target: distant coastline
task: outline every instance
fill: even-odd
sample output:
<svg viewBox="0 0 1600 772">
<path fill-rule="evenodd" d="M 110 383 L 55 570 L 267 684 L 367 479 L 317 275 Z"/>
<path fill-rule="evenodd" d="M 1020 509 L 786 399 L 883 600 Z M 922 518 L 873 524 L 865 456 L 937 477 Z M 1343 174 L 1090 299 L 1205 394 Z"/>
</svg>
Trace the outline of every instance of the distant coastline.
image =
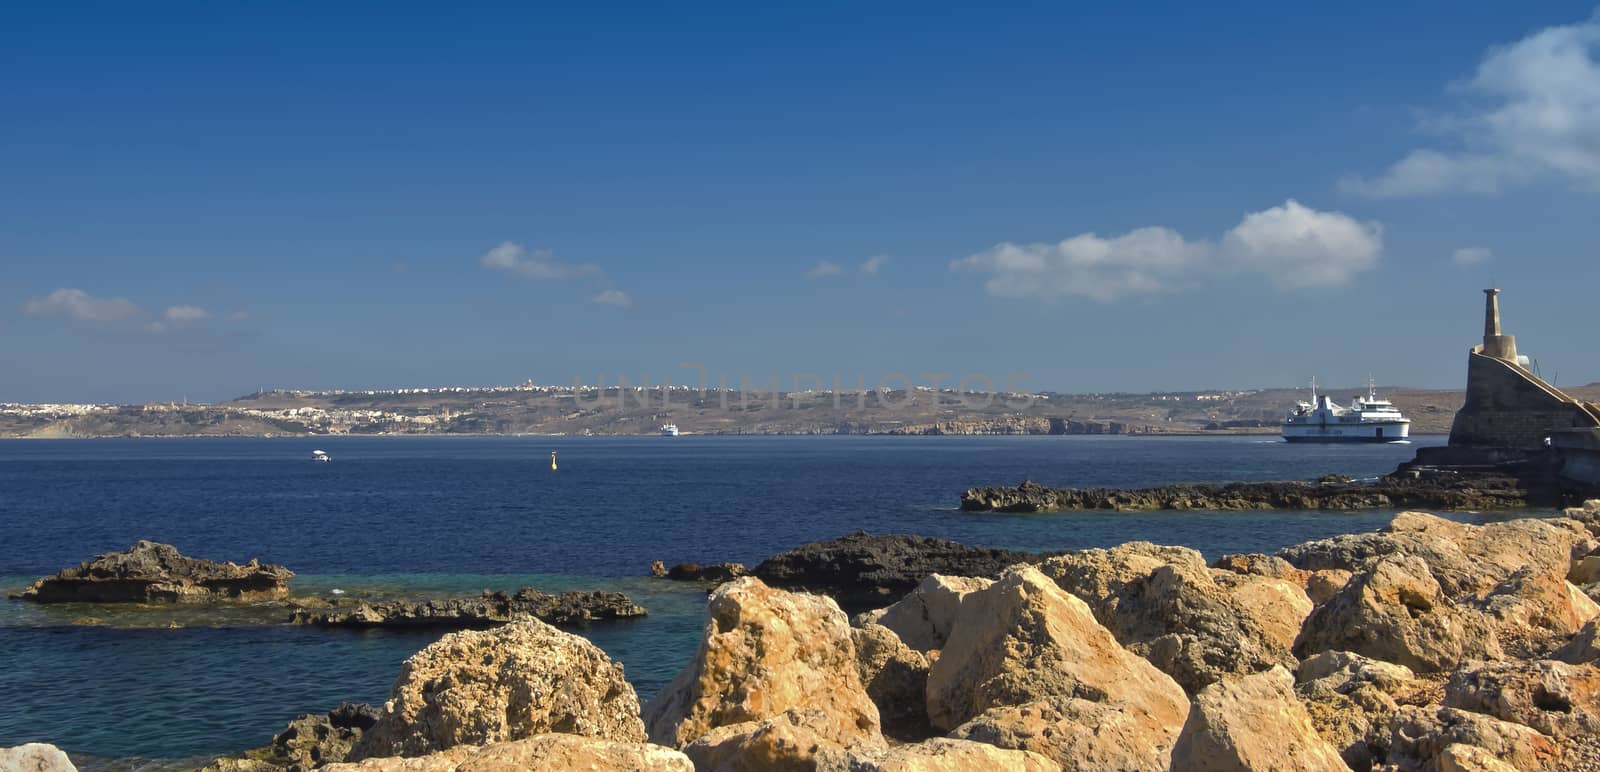
<svg viewBox="0 0 1600 772">
<path fill-rule="evenodd" d="M 670 421 L 688 435 L 870 435 L 978 435 L 1275 436 L 1284 412 L 1305 394 L 1293 389 L 1175 392 L 1136 394 L 987 393 L 921 387 L 901 390 L 761 392 L 690 388 L 546 387 L 529 385 L 519 387 L 426 389 L 382 391 L 265 391 L 214 404 L 163 403 L 108 405 L 0 403 L 0 438 L 73 439 L 139 437 L 512 436 L 649 436 Z M 1465 397 L 1461 390 L 1381 389 L 1412 421 L 1415 435 L 1446 434 Z M 1600 400 L 1600 384 L 1570 390 L 1577 395 Z"/>
</svg>

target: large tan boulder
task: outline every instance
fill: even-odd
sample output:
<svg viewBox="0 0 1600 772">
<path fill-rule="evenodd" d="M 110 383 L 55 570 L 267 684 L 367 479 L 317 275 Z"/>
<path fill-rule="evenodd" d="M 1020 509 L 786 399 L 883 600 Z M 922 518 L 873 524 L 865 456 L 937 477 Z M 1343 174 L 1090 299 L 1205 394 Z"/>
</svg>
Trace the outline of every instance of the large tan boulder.
<svg viewBox="0 0 1600 772">
<path fill-rule="evenodd" d="M 788 711 L 762 720 L 716 727 L 687 745 L 683 751 L 693 762 L 698 772 L 766 772 L 770 770 L 797 772 L 843 771 L 848 767 L 851 751 L 878 751 L 886 747 L 881 738 L 862 739 L 858 733 L 849 731 L 821 710 L 812 708 Z"/>
<path fill-rule="evenodd" d="M 1219 681 L 1196 695 L 1185 725 L 1172 752 L 1172 768 L 1200 772 L 1251 772 L 1257 770 L 1290 770 L 1345 771 L 1349 769 L 1336 750 L 1319 736 L 1306 709 L 1295 696 L 1293 675 L 1281 667 L 1263 673 Z"/>
<path fill-rule="evenodd" d="M 851 758 L 850 772 L 966 772 L 980 770 L 987 772 L 1058 772 L 1062 767 L 1044 755 L 1027 751 L 1003 749 L 988 744 L 948 738 L 934 738 L 916 744 L 902 745 L 874 754 L 855 753 Z"/>
<path fill-rule="evenodd" d="M 957 730 L 955 736 L 1012 748 L 1040 751 L 1064 764 L 1075 758 L 1093 758 L 1141 768 L 1163 767 L 1188 709 L 1188 700 L 1179 685 L 1145 660 L 1123 649 L 1084 603 L 1032 566 L 1017 566 L 1007 570 L 991 587 L 971 593 L 962 603 L 945 649 L 930 669 L 927 696 L 929 718 L 936 730 Z"/>
<path fill-rule="evenodd" d="M 1482 615 L 1462 607 L 1447 597 L 1422 558 L 1410 555 L 1392 555 L 1379 560 L 1355 576 L 1338 594 L 1316 608 L 1306 622 L 1294 652 L 1303 657 L 1330 650 L 1353 652 L 1427 673 L 1445 671 L 1469 659 L 1498 659 L 1503 655 L 1490 623 Z"/>
<path fill-rule="evenodd" d="M 364 733 L 348 757 L 352 760 L 388 756 L 418 756 L 465 744 L 483 745 L 548 733 L 562 733 L 623 742 L 642 742 L 645 738 L 637 696 L 624 677 L 623 669 L 589 641 L 530 618 L 489 630 L 448 634 L 406 661 L 376 724 Z"/>
<path fill-rule="evenodd" d="M 0 748 L 0 772 L 76 772 L 76 768 L 64 752 L 52 745 L 40 743 L 31 743 L 7 748 Z"/>
<path fill-rule="evenodd" d="M 1510 653 L 1520 657 L 1538 657 L 1564 643 L 1600 612 L 1594 602 L 1557 572 L 1539 572 L 1526 568 L 1515 572 L 1492 588 L 1481 600 L 1473 601 L 1468 605 L 1480 610 L 1492 620 L 1498 639 Z"/>
<path fill-rule="evenodd" d="M 1537 572 L 1567 574 L 1572 560 L 1590 552 L 1597 543 L 1583 525 L 1574 520 L 1530 518 L 1473 526 L 1418 512 L 1406 512 L 1398 514 L 1383 532 L 1345 535 L 1292 546 L 1280 551 L 1278 555 L 1302 570 L 1341 569 L 1359 573 L 1388 556 L 1409 555 L 1423 560 L 1447 597 L 1457 600 L 1481 596 L 1519 569 L 1530 568 Z"/>
<path fill-rule="evenodd" d="M 1252 619 L 1258 627 L 1280 645 L 1284 651 L 1291 650 L 1305 621 L 1315 606 L 1302 586 L 1288 580 L 1264 576 L 1223 572 L 1214 575 L 1215 583 L 1227 592 L 1233 606 Z"/>
<path fill-rule="evenodd" d="M 883 733 L 906 742 L 926 738 L 931 734 L 926 711 L 926 688 L 930 664 L 926 655 L 909 647 L 885 626 L 869 623 L 850 630 L 856 652 L 858 673 L 868 695 L 878 708 Z"/>
<path fill-rule="evenodd" d="M 696 772 L 688 757 L 675 750 L 643 743 L 618 742 L 566 734 L 543 734 L 517 740 L 487 745 L 462 745 L 424 756 L 369 758 L 359 762 L 333 764 L 320 768 L 324 772 L 504 772 L 508 770 L 559 770 L 574 772 L 611 772 L 615 770 L 629 770 L 637 772 Z"/>
<path fill-rule="evenodd" d="M 1489 751 L 1475 746 L 1457 743 L 1447 746 L 1432 761 L 1434 772 L 1518 772 L 1517 768 L 1501 760 Z"/>
<path fill-rule="evenodd" d="M 1570 663 L 1578 664 L 1600 660 L 1600 617 L 1587 622 L 1570 641 L 1552 654 L 1550 658 Z"/>
<path fill-rule="evenodd" d="M 1039 567 L 1063 589 L 1088 603 L 1098 621 L 1110 630 L 1122 645 L 1150 661 L 1191 693 L 1227 675 L 1259 672 L 1278 665 L 1294 666 L 1289 643 L 1281 639 L 1296 609 L 1245 609 L 1246 602 L 1259 602 L 1261 594 L 1276 594 L 1266 578 L 1241 578 L 1221 585 L 1198 551 L 1136 542 L 1107 550 L 1093 549 L 1050 558 Z"/>
<path fill-rule="evenodd" d="M 1482 713 L 1530 727 L 1559 740 L 1579 740 L 1600 746 L 1600 669 L 1592 665 L 1574 665 L 1556 661 L 1517 662 L 1473 663 L 1453 673 L 1446 685 L 1443 705 Z"/>
<path fill-rule="evenodd" d="M 1338 751 L 1345 762 L 1353 769 L 1367 769 L 1381 759 L 1387 746 L 1386 736 L 1390 719 L 1399 706 L 1396 697 L 1417 687 L 1415 676 L 1409 668 L 1372 659 L 1348 652 L 1330 651 L 1318 654 L 1302 662 L 1296 676 L 1296 693 L 1304 705 L 1318 734 Z"/>
<path fill-rule="evenodd" d="M 1531 728 L 1480 714 L 1436 705 L 1422 706 L 1405 705 L 1400 707 L 1390 719 L 1387 762 L 1403 769 L 1436 769 L 1440 758 L 1453 745 L 1474 746 L 1522 771 L 1559 769 L 1560 755 L 1552 739 Z"/>
<path fill-rule="evenodd" d="M 942 649 L 949 635 L 951 626 L 962 599 L 969 593 L 989 586 L 993 580 L 979 577 L 962 577 L 934 574 L 927 577 L 910 593 L 871 620 L 895 632 L 906 645 L 921 652 Z"/>
<path fill-rule="evenodd" d="M 881 741 L 878 710 L 862 684 L 848 619 L 833 600 L 825 597 L 777 590 L 750 576 L 723 585 L 710 596 L 704 637 L 691 663 L 646 707 L 645 716 L 652 742 L 681 748 L 717 728 L 762 721 L 793 710 L 819 710 L 835 726 L 823 733 L 849 743 Z"/>
</svg>

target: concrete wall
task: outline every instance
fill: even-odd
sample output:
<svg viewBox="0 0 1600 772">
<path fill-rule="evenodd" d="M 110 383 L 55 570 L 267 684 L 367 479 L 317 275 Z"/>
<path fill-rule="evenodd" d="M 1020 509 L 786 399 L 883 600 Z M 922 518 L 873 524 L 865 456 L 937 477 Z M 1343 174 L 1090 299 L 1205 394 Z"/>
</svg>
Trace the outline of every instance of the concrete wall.
<svg viewBox="0 0 1600 772">
<path fill-rule="evenodd" d="M 1542 449 L 1546 438 L 1561 430 L 1600 427 L 1600 421 L 1592 411 L 1514 363 L 1482 354 L 1480 347 L 1469 355 L 1468 384 L 1465 404 L 1455 417 L 1449 441 L 1451 446 L 1527 449 Z"/>
</svg>

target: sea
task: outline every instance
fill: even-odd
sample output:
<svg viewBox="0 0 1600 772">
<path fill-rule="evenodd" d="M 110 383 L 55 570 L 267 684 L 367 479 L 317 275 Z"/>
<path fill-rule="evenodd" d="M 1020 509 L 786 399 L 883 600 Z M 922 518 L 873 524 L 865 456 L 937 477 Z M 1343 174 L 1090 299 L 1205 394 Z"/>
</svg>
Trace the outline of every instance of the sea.
<svg viewBox="0 0 1600 772">
<path fill-rule="evenodd" d="M 484 589 L 621 590 L 648 610 L 649 617 L 576 629 L 623 664 L 643 700 L 661 690 L 693 654 L 703 626 L 705 588 L 649 577 L 650 561 L 743 562 L 751 566 L 784 549 L 857 531 L 923 534 L 979 545 L 1039 551 L 1105 547 L 1136 540 L 1191 546 L 1213 558 L 1231 552 L 1269 552 L 1300 541 L 1382 528 L 1393 512 L 1224 512 L 972 514 L 957 508 L 964 488 L 1034 481 L 1048 485 L 1137 487 L 1184 482 L 1308 479 L 1328 474 L 1377 477 L 1443 437 L 1414 437 L 1412 444 L 1290 445 L 1269 437 L 825 437 L 684 436 L 678 437 L 381 437 L 371 438 L 32 440 L 0 441 L 0 597 L 32 580 L 144 538 L 174 544 L 186 555 L 241 562 L 254 558 L 291 567 L 298 596 L 412 598 L 476 595 Z M 436 640 L 443 631 L 329 630 L 285 625 L 281 609 L 36 605 L 0 599 L 0 747 L 29 742 L 53 742 L 86 769 L 160 768 L 263 745 L 293 717 L 349 701 L 382 704 L 404 659 Z M 326 450 L 332 463 L 312 463 L 312 450 Z"/>
</svg>

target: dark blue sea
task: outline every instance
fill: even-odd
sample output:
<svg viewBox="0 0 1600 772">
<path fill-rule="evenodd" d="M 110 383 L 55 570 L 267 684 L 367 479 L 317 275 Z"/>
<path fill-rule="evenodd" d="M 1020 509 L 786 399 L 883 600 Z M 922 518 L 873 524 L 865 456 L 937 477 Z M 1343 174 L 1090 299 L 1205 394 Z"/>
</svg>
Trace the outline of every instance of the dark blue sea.
<svg viewBox="0 0 1600 772">
<path fill-rule="evenodd" d="M 1302 479 L 1333 473 L 1370 477 L 1385 473 L 1437 438 L 1417 438 L 1414 445 L 1290 445 L 1266 438 L 989 437 L 684 437 L 672 438 L 368 438 L 0 441 L 0 592 L 142 538 L 170 542 L 188 555 L 241 562 L 255 557 L 296 570 L 294 593 L 413 597 L 473 594 L 484 588 L 618 589 L 651 611 L 645 620 L 592 627 L 582 632 L 620 661 L 643 698 L 659 690 L 693 653 L 700 628 L 704 591 L 645 577 L 650 561 L 758 561 L 783 549 L 856 531 L 937 535 L 976 545 L 1048 550 L 1109 546 L 1136 539 L 1187 545 L 1206 552 L 1267 551 L 1312 538 L 1378 529 L 1393 513 L 1215 513 L 975 515 L 957 511 L 960 493 L 969 486 L 1033 481 L 1060 486 L 1141 486 L 1191 481 Z M 0 599 L 0 747 L 34 741 L 55 743 L 91 768 L 113 758 L 184 759 L 260 746 L 298 713 L 327 710 L 342 701 L 382 702 L 402 660 L 437 638 L 438 632 L 348 632 L 284 626 L 252 609 L 203 610 L 31 605 Z M 312 449 L 326 449 L 334 463 L 310 463 Z M 550 470 L 549 452 L 559 451 L 559 472 Z"/>
</svg>

